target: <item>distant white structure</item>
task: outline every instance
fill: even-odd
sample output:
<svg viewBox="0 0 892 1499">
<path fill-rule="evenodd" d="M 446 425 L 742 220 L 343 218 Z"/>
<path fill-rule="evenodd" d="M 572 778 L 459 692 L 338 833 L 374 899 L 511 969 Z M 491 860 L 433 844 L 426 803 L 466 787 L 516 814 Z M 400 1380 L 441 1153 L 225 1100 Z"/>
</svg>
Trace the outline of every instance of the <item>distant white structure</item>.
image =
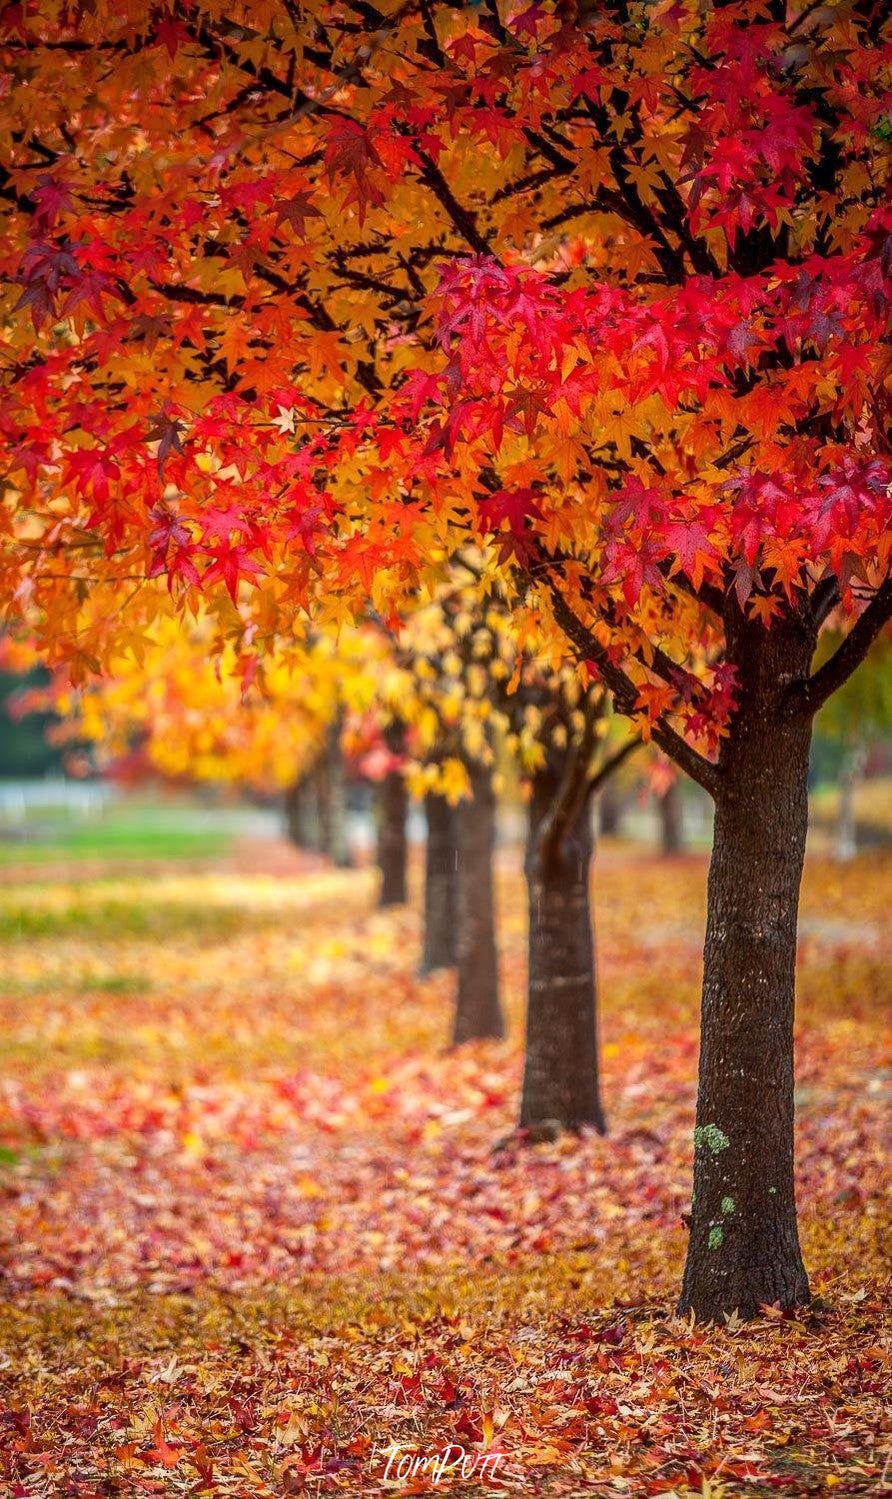
<svg viewBox="0 0 892 1499">
<path fill-rule="evenodd" d="M 81 781 L 59 777 L 45 779 L 0 781 L 0 836 L 5 831 L 21 831 L 33 812 L 55 811 L 88 820 L 100 815 L 117 794 L 116 788 L 100 781 Z"/>
</svg>

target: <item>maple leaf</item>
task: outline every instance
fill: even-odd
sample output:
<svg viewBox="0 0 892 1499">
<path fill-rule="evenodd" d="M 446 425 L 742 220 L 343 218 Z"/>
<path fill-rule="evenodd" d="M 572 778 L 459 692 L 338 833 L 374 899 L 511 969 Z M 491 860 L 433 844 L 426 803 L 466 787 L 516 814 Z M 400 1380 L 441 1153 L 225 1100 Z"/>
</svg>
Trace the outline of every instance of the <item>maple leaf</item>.
<svg viewBox="0 0 892 1499">
<path fill-rule="evenodd" d="M 318 218 L 322 216 L 307 192 L 301 191 L 278 205 L 276 213 L 276 223 L 277 227 L 284 223 L 288 223 L 299 237 L 304 238 L 306 220 L 313 217 Z"/>
<path fill-rule="evenodd" d="M 43 174 L 38 179 L 33 191 L 33 196 L 37 204 L 37 211 L 35 215 L 35 224 L 41 232 L 52 226 L 61 214 L 73 211 L 74 201 L 69 186 L 63 181 L 56 179 L 50 174 Z"/>
<path fill-rule="evenodd" d="M 171 11 L 162 11 L 159 19 L 156 23 L 154 33 L 154 41 L 156 45 L 163 45 L 172 59 L 176 56 L 177 50 L 182 44 L 191 40 L 190 34 L 184 23 L 175 19 Z"/>
<path fill-rule="evenodd" d="M 715 570 L 718 559 L 718 554 L 706 525 L 697 520 L 686 520 L 671 523 L 662 527 L 660 535 L 674 555 L 673 563 L 691 579 L 695 588 L 699 589 L 706 571 Z"/>
<path fill-rule="evenodd" d="M 153 424 L 146 435 L 146 442 L 158 441 L 156 460 L 159 474 L 163 474 L 167 460 L 171 453 L 183 454 L 181 437 L 185 429 L 181 421 L 162 411 L 151 419 Z"/>
<path fill-rule="evenodd" d="M 357 122 L 347 117 L 339 117 L 328 124 L 325 158 L 331 182 L 338 176 L 352 177 L 355 183 L 360 222 L 362 222 L 368 203 L 379 200 L 379 189 L 371 187 L 368 178 L 369 168 L 381 165 L 381 160 L 366 130 Z"/>
<path fill-rule="evenodd" d="M 247 528 L 245 512 L 242 506 L 233 500 L 225 509 L 214 507 L 202 510 L 201 523 L 203 539 L 219 539 L 228 542 L 233 532 L 242 532 Z"/>
<path fill-rule="evenodd" d="M 162 1418 L 158 1418 L 152 1430 L 154 1446 L 143 1449 L 139 1454 L 140 1458 L 144 1463 L 153 1465 L 160 1464 L 167 1470 L 178 1465 L 186 1455 L 184 1447 L 174 1447 L 166 1439 Z"/>
<path fill-rule="evenodd" d="M 223 581 L 233 603 L 237 602 L 239 584 L 243 578 L 253 582 L 262 575 L 263 569 L 244 543 L 234 543 L 221 539 L 215 546 L 207 549 L 207 554 L 211 560 L 202 577 L 203 585 L 206 586 L 218 580 Z"/>
</svg>

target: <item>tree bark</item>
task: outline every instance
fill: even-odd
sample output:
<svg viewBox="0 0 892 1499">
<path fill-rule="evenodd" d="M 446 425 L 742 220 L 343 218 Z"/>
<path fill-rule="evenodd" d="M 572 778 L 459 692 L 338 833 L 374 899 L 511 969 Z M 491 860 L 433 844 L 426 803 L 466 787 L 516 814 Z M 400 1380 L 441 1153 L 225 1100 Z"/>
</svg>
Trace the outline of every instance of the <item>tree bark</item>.
<svg viewBox="0 0 892 1499">
<path fill-rule="evenodd" d="M 757 1314 L 761 1305 L 777 1303 L 788 1309 L 808 1301 L 809 1290 L 798 1239 L 794 1187 L 794 980 L 798 899 L 806 837 L 810 715 L 784 710 L 783 696 L 791 681 L 805 680 L 814 642 L 804 627 L 780 620 L 769 628 L 740 622 L 728 645 L 738 670 L 739 702 L 722 756 L 709 884 L 690 1242 L 679 1311 L 712 1321 L 735 1312 L 746 1318 Z"/>
<path fill-rule="evenodd" d="M 681 851 L 684 842 L 683 831 L 683 806 L 680 786 L 677 779 L 673 779 L 658 800 L 661 831 L 661 844 L 663 856 L 671 856 Z"/>
<path fill-rule="evenodd" d="M 346 776 L 342 749 L 340 743 L 340 723 L 331 730 L 325 753 L 319 763 L 316 773 L 318 788 L 319 848 L 339 868 L 348 868 L 351 862 L 347 830 Z"/>
<path fill-rule="evenodd" d="M 597 804 L 600 833 L 605 836 L 614 836 L 619 833 L 623 809 L 620 796 L 615 785 L 608 781 L 597 798 Z"/>
<path fill-rule="evenodd" d="M 426 974 L 441 968 L 454 966 L 456 962 L 457 880 L 458 874 L 458 814 L 444 796 L 429 792 L 425 798 L 427 833 L 425 865 L 424 945 L 422 960 L 422 973 Z"/>
<path fill-rule="evenodd" d="M 493 871 L 496 803 L 489 769 L 469 765 L 472 796 L 461 803 L 458 811 L 457 949 L 458 978 L 453 1043 L 458 1044 L 474 1039 L 503 1037 L 505 1029 L 499 994 L 498 960 L 495 933 Z"/>
<path fill-rule="evenodd" d="M 380 783 L 378 794 L 378 837 L 377 860 L 381 873 L 379 904 L 384 908 L 404 904 L 407 899 L 407 839 L 406 824 L 408 808 L 408 794 L 403 774 L 397 770 L 386 774 Z"/>
<path fill-rule="evenodd" d="M 561 776 L 547 766 L 532 779 L 525 867 L 529 906 L 527 1027 L 520 1126 L 536 1134 L 552 1135 L 590 1124 L 604 1134 L 606 1126 L 600 1099 L 596 1010 L 596 972 L 590 900 L 590 871 L 593 849 L 590 800 L 588 795 L 554 849 L 542 835 L 559 793 Z"/>
<path fill-rule="evenodd" d="M 861 775 L 866 757 L 862 749 L 858 748 L 846 752 L 839 778 L 839 807 L 836 834 L 836 859 L 841 862 L 846 862 L 854 858 L 857 852 L 857 824 L 855 810 L 855 793 L 856 785 Z"/>
<path fill-rule="evenodd" d="M 318 851 L 320 844 L 316 790 L 311 773 L 297 781 L 286 791 L 284 800 L 285 820 L 289 838 L 296 847 L 305 850 Z"/>
</svg>

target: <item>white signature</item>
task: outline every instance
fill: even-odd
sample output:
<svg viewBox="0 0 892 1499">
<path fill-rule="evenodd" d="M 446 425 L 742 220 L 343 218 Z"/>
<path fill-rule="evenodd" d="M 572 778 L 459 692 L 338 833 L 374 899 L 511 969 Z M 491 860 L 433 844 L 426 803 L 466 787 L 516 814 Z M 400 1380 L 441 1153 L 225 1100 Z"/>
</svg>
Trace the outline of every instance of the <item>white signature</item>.
<svg viewBox="0 0 892 1499">
<path fill-rule="evenodd" d="M 397 1443 L 382 1451 L 381 1455 L 387 1457 L 384 1475 L 385 1480 L 393 1478 L 404 1483 L 424 1475 L 434 1484 L 440 1484 L 445 1478 L 458 1476 L 465 1480 L 475 1475 L 492 1480 L 495 1476 L 498 1466 L 506 1458 L 504 1453 L 482 1453 L 468 1452 L 464 1447 L 451 1444 L 441 1451 L 423 1456 L 411 1451 L 404 1452 Z"/>
</svg>

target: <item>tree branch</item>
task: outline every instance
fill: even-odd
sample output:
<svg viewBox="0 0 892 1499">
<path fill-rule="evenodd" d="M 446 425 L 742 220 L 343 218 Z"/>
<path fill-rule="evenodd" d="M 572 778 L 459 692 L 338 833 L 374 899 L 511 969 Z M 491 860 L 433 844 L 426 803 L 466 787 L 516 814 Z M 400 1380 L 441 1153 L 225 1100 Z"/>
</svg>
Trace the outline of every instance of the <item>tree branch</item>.
<svg viewBox="0 0 892 1499">
<path fill-rule="evenodd" d="M 709 610 L 720 619 L 723 618 L 724 606 L 724 597 L 721 588 L 702 579 L 699 588 L 681 571 L 672 572 L 669 559 L 657 564 L 658 569 L 664 578 L 692 599 Z"/>
<path fill-rule="evenodd" d="M 560 786 L 539 834 L 540 857 L 547 863 L 553 858 L 568 829 L 572 827 L 589 792 L 588 766 L 595 740 L 595 724 L 603 709 L 603 701 L 597 704 L 593 694 L 589 693 L 586 700 L 584 725 L 581 736 L 568 755 Z"/>
<path fill-rule="evenodd" d="M 823 624 L 830 613 L 840 601 L 840 592 L 838 580 L 834 574 L 818 582 L 811 596 L 811 607 L 814 624 L 819 628 Z"/>
<path fill-rule="evenodd" d="M 830 658 L 804 683 L 797 684 L 791 693 L 790 705 L 795 713 L 803 712 L 812 715 L 844 684 L 864 659 L 871 645 L 892 616 L 892 577 L 889 577 L 878 589 L 845 638 Z"/>
<path fill-rule="evenodd" d="M 630 739 L 602 763 L 596 772 L 591 776 L 588 787 L 589 795 L 595 795 L 620 766 L 643 742 L 643 737 L 639 734 Z"/>
<path fill-rule="evenodd" d="M 587 626 L 575 614 L 555 583 L 549 577 L 547 581 L 556 620 L 582 661 L 591 661 L 597 668 L 604 683 L 611 691 L 617 710 L 629 716 L 634 716 L 637 710 L 638 690 L 624 671 L 611 660 L 607 652 Z M 651 736 L 656 744 L 693 779 L 715 797 L 721 785 L 721 771 L 717 765 L 709 761 L 684 740 L 666 721 L 661 719 L 651 727 Z"/>
<path fill-rule="evenodd" d="M 455 228 L 476 253 L 486 255 L 493 254 L 489 242 L 478 230 L 474 214 L 459 203 L 440 169 L 426 151 L 416 145 L 416 152 L 422 165 L 420 180 L 428 187 L 444 209 Z"/>
</svg>

